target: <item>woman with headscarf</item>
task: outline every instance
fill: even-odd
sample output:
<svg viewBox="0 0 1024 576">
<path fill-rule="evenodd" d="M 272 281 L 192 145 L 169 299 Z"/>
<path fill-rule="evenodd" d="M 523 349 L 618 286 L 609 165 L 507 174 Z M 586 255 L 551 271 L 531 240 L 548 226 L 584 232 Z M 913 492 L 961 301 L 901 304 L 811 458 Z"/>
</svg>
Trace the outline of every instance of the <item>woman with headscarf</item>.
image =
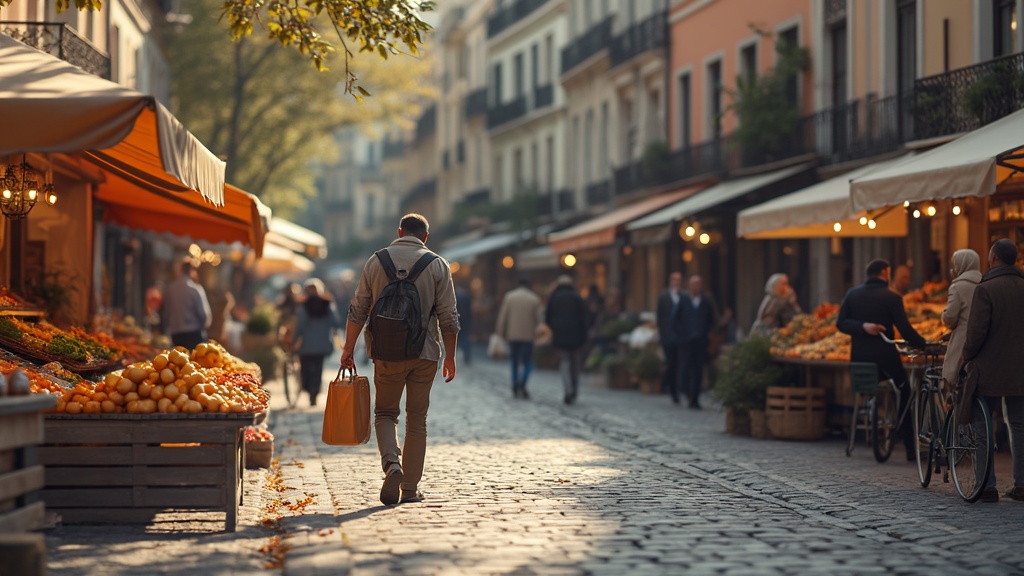
<svg viewBox="0 0 1024 576">
<path fill-rule="evenodd" d="M 948 292 L 947 304 L 942 315 L 942 322 L 952 330 L 942 368 L 942 377 L 949 387 L 958 382 L 958 376 L 962 363 L 962 354 L 966 336 L 967 325 L 974 292 L 982 277 L 980 269 L 980 256 L 972 249 L 962 249 L 953 252 L 950 272 L 952 279 Z"/>
<path fill-rule="evenodd" d="M 308 393 L 311 406 L 316 406 L 317 398 L 321 388 L 324 358 L 334 351 L 333 335 L 342 325 L 333 301 L 321 280 L 313 278 L 305 282 L 305 301 L 298 307 L 294 349 L 299 356 L 300 362 L 300 380 L 302 388 Z"/>
<path fill-rule="evenodd" d="M 770 276 L 765 285 L 765 295 L 760 306 L 754 323 L 751 329 L 751 337 L 769 337 L 778 329 L 786 326 L 800 310 L 795 294 L 789 282 L 788 276 L 783 273 L 777 273 Z"/>
</svg>

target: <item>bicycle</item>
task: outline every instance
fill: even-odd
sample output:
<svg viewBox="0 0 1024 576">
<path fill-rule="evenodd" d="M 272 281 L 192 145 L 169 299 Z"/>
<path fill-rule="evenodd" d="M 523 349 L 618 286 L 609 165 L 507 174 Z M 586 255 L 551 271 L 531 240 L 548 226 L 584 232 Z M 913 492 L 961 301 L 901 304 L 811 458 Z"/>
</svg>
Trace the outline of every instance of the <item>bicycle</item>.
<svg viewBox="0 0 1024 576">
<path fill-rule="evenodd" d="M 285 352 L 285 358 L 282 364 L 282 384 L 286 401 L 289 408 L 293 408 L 296 406 L 301 389 L 301 385 L 299 364 L 297 355 L 291 352 L 292 338 L 290 331 L 287 329 L 281 329 L 278 334 L 278 346 Z"/>
</svg>

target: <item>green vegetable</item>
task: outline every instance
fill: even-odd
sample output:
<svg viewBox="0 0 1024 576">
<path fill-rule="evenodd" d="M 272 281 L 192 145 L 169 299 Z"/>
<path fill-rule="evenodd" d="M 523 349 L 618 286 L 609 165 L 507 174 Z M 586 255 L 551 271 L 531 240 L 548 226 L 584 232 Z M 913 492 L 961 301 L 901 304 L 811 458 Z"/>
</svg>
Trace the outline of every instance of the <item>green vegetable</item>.
<svg viewBox="0 0 1024 576">
<path fill-rule="evenodd" d="M 63 357 L 80 362 L 87 362 L 91 359 L 88 349 L 80 342 L 62 335 L 57 335 L 46 345 L 46 351 L 54 355 Z"/>
<path fill-rule="evenodd" d="M 6 317 L 0 317 L 0 337 L 6 338 L 12 340 L 19 341 L 22 339 L 23 335 L 22 331 L 12 322 Z"/>
</svg>

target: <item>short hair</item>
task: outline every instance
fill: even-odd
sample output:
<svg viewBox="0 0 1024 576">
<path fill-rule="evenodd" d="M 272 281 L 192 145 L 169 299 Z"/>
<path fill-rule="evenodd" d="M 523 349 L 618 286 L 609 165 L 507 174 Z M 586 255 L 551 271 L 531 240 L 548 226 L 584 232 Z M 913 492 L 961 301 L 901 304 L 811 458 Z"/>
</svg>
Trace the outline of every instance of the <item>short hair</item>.
<svg viewBox="0 0 1024 576">
<path fill-rule="evenodd" d="M 197 267 L 194 262 L 190 259 L 186 258 L 181 262 L 180 267 L 180 271 L 185 274 L 189 274 L 193 270 L 197 270 Z"/>
<path fill-rule="evenodd" d="M 429 223 L 425 217 L 416 213 L 409 213 L 402 217 L 400 221 L 400 228 L 404 233 L 412 235 L 421 239 L 429 233 Z"/>
<path fill-rule="evenodd" d="M 523 277 L 525 278 L 520 278 L 518 281 L 519 286 L 530 288 L 531 286 L 531 281 L 527 278 Z"/>
<path fill-rule="evenodd" d="M 874 259 L 866 266 L 866 275 L 869 277 L 877 277 L 885 270 L 890 268 L 890 265 L 888 261 L 883 259 Z"/>
<path fill-rule="evenodd" d="M 1015 243 L 1010 238 L 1001 238 L 992 245 L 991 251 L 1002 264 L 1007 265 L 1014 265 L 1017 259 L 1018 249 Z"/>
</svg>

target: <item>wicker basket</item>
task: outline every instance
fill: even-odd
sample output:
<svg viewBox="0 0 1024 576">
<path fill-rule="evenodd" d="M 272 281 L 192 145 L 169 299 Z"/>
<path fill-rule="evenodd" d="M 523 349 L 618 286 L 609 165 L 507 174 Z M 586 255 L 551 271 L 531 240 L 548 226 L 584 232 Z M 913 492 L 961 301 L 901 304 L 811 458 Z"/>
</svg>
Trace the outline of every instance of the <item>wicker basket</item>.
<svg viewBox="0 0 1024 576">
<path fill-rule="evenodd" d="M 796 440 L 818 440 L 826 433 L 825 421 L 826 413 L 825 390 L 820 388 L 786 387 L 768 387 L 767 392 L 766 415 L 766 423 L 768 431 L 773 438 Z"/>
<path fill-rule="evenodd" d="M 245 442 L 245 455 L 246 469 L 268 468 L 273 460 L 274 448 L 274 440 L 256 440 Z"/>
</svg>

